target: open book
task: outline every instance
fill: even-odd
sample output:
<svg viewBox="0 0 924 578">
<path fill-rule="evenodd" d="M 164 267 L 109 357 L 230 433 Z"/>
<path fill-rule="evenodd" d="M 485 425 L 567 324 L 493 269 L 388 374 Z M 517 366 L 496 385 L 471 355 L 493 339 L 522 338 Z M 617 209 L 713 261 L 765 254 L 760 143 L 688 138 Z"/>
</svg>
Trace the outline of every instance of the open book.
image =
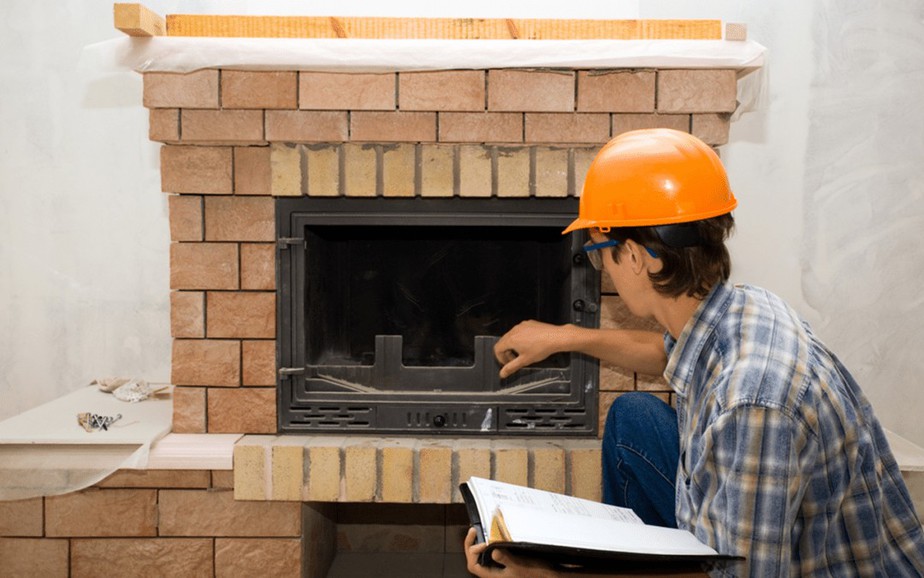
<svg viewBox="0 0 924 578">
<path fill-rule="evenodd" d="M 685 530 L 647 525 L 631 510 L 574 497 L 476 477 L 460 485 L 471 523 L 478 534 L 478 542 L 488 542 L 488 548 L 483 555 L 482 564 L 492 564 L 490 553 L 494 548 L 506 548 L 523 555 L 542 557 L 558 565 L 618 569 L 656 566 L 660 569 L 696 569 L 739 558 L 721 555 Z M 621 560 L 617 567 L 614 560 Z"/>
</svg>

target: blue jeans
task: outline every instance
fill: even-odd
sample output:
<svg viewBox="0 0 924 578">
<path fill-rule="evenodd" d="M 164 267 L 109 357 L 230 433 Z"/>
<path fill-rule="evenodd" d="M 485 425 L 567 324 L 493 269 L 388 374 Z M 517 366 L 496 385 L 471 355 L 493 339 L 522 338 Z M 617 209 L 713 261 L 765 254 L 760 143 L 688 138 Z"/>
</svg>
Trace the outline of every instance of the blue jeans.
<svg viewBox="0 0 924 578">
<path fill-rule="evenodd" d="M 606 421 L 602 445 L 603 502 L 633 509 L 646 524 L 676 527 L 675 508 L 675 481 L 679 456 L 679 435 L 675 410 L 669 405 L 653 395 L 642 392 L 629 392 L 616 398 L 609 411 Z"/>
</svg>

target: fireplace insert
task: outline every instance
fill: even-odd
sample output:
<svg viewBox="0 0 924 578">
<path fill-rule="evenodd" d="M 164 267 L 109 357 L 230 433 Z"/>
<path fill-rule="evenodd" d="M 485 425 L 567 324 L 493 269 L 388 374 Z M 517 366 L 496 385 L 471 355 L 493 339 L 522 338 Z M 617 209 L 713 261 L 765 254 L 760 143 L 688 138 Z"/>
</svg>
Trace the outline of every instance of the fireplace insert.
<svg viewBox="0 0 924 578">
<path fill-rule="evenodd" d="M 577 199 L 362 199 L 301 197 L 277 199 L 278 416 L 280 432 L 403 433 L 425 434 L 596 435 L 598 366 L 595 360 L 579 354 L 559 354 L 503 380 L 492 350 L 497 338 L 524 319 L 598 326 L 599 275 L 584 258 L 581 235 L 560 235 L 577 210 Z"/>
</svg>

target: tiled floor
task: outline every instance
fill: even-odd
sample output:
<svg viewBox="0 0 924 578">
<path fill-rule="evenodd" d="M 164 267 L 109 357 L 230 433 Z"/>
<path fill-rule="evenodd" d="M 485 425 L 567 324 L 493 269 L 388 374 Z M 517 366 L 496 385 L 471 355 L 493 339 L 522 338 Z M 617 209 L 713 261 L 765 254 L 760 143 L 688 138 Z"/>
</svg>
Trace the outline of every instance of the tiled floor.
<svg viewBox="0 0 924 578">
<path fill-rule="evenodd" d="M 336 557 L 327 578 L 471 578 L 465 567 L 465 559 L 463 553 L 360 553 L 340 552 Z"/>
</svg>

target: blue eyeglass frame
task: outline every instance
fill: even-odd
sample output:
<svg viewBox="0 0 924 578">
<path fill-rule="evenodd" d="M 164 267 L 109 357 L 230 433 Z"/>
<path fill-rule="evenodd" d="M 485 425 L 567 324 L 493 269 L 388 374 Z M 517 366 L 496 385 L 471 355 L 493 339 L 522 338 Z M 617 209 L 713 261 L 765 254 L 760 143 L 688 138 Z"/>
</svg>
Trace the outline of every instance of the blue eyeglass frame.
<svg viewBox="0 0 924 578">
<path fill-rule="evenodd" d="M 587 244 L 582 247 L 583 252 L 589 252 L 599 250 L 601 249 L 618 245 L 620 241 L 612 239 L 607 240 L 599 243 Z M 658 258 L 658 254 L 646 246 L 645 248 L 650 256 L 654 258 Z"/>
</svg>

